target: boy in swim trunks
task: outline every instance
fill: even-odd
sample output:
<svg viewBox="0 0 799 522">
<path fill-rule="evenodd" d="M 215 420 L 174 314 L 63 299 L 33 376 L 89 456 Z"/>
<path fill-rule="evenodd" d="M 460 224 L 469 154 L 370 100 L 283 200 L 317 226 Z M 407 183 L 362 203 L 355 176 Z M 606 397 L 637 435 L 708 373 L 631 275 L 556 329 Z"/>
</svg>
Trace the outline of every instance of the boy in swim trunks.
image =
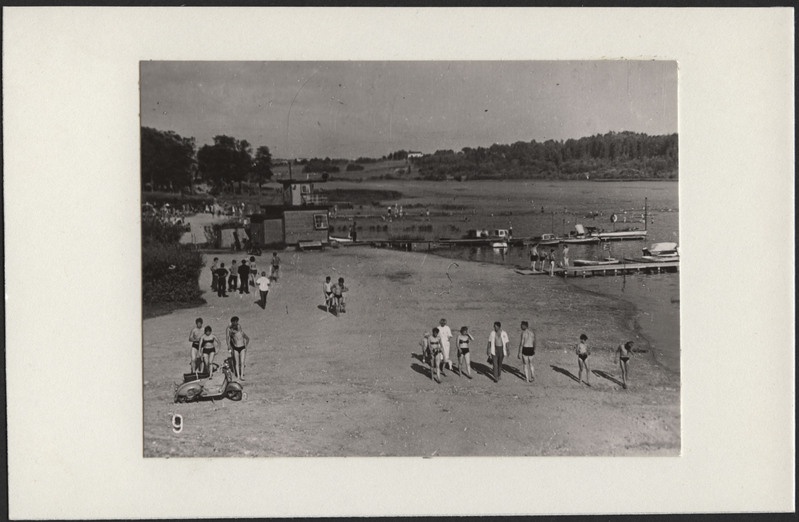
<svg viewBox="0 0 799 522">
<path fill-rule="evenodd" d="M 197 361 L 199 357 L 200 339 L 203 334 L 203 318 L 197 318 L 195 322 L 196 327 L 191 330 L 188 339 L 191 345 L 190 352 L 190 370 L 193 374 L 197 370 Z"/>
<path fill-rule="evenodd" d="M 427 339 L 428 346 L 431 353 L 431 379 L 434 379 L 433 368 L 435 369 L 435 378 L 436 382 L 440 383 L 440 362 L 443 358 L 442 349 L 442 341 L 439 334 L 439 330 L 436 326 L 432 331 L 432 334 Z"/>
<path fill-rule="evenodd" d="M 466 376 L 470 379 L 472 378 L 470 368 L 470 355 L 469 342 L 474 340 L 473 336 L 468 331 L 468 327 L 463 325 L 457 338 L 458 362 L 459 374 L 463 376 L 463 369 L 466 368 Z"/>
<path fill-rule="evenodd" d="M 627 390 L 627 379 L 628 371 L 627 364 L 633 353 L 633 349 L 634 341 L 629 341 L 619 345 L 616 350 L 616 360 L 620 365 L 622 376 L 623 388 Z"/>
<path fill-rule="evenodd" d="M 521 334 L 517 358 L 523 359 L 523 363 L 526 381 L 526 382 L 530 383 L 534 378 L 533 356 L 535 355 L 536 339 L 534 332 L 530 330 L 528 321 L 521 321 Z"/>
<path fill-rule="evenodd" d="M 576 348 L 575 352 L 578 357 L 579 372 L 578 373 L 578 380 L 582 385 L 582 375 L 584 368 L 586 373 L 586 384 L 590 386 L 590 370 L 587 364 L 587 358 L 590 353 L 586 342 L 588 338 L 586 334 L 581 334 L 579 343 Z"/>
<path fill-rule="evenodd" d="M 326 311 L 329 311 L 333 295 L 333 291 L 332 289 L 333 285 L 331 281 L 331 277 L 327 276 L 323 285 L 323 292 L 325 307 Z"/>
</svg>

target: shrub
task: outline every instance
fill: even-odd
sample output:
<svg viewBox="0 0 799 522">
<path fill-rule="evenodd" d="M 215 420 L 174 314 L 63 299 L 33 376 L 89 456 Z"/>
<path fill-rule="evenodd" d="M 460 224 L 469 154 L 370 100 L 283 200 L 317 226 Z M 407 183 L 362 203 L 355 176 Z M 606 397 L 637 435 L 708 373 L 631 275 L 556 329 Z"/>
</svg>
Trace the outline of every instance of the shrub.
<svg viewBox="0 0 799 522">
<path fill-rule="evenodd" d="M 165 244 L 177 244 L 186 230 L 186 226 L 182 224 L 175 224 L 164 221 L 157 217 L 147 217 L 142 219 L 142 239 L 144 244 L 160 243 Z"/>
<path fill-rule="evenodd" d="M 143 244 L 142 258 L 143 304 L 148 305 L 164 303 L 202 304 L 201 293 L 199 286 L 199 278 L 203 265 L 202 257 L 198 251 L 177 244 L 169 245 L 157 243 Z"/>
</svg>

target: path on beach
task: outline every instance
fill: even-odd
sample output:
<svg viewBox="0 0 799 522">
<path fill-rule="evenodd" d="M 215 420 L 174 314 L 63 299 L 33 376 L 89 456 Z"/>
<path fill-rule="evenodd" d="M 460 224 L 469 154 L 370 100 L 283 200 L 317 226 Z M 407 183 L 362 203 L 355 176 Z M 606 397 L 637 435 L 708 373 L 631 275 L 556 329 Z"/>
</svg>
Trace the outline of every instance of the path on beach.
<svg viewBox="0 0 799 522">
<path fill-rule="evenodd" d="M 622 390 L 611 350 L 622 340 L 634 338 L 632 309 L 624 302 L 574 289 L 557 278 L 519 276 L 508 268 L 481 263 L 457 262 L 437 256 L 360 247 L 351 247 L 312 252 L 281 251 L 281 278 L 270 290 L 266 311 L 255 304 L 258 292 L 221 298 L 210 292 L 210 272 L 204 268 L 200 282 L 207 305 L 144 320 L 144 456 L 290 456 L 677 455 L 680 447 L 679 384 L 643 354 L 631 361 L 629 390 Z M 173 404 L 173 389 L 188 366 L 188 334 L 195 317 L 202 317 L 222 339 L 230 316 L 238 315 L 251 340 L 247 355 L 246 400 Z M 465 323 L 474 335 L 472 381 L 447 370 L 440 385 L 430 379 L 428 368 L 416 356 L 423 331 L 430 330 L 444 316 L 454 331 Z M 484 346 L 494 320 L 501 320 L 511 340 L 509 370 L 498 384 L 488 377 Z M 520 320 L 529 320 L 540 338 L 535 358 L 536 382 L 527 385 L 516 355 Z M 349 290 L 347 313 L 337 318 L 320 308 L 324 276 L 344 277 Z M 584 331 L 591 347 L 591 388 L 576 382 L 577 365 L 572 346 Z M 181 413 L 185 427 L 179 435 L 171 431 L 171 413 Z M 258 267 L 267 268 L 270 251 L 257 259 Z M 221 253 L 220 260 L 227 264 L 235 257 Z"/>
</svg>

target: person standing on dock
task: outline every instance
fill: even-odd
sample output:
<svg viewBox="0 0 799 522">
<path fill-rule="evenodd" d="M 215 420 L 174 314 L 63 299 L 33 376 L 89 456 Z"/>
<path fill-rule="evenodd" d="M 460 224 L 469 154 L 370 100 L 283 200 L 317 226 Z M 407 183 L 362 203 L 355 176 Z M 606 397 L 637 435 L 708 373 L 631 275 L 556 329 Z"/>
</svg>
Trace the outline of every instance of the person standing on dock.
<svg viewBox="0 0 799 522">
<path fill-rule="evenodd" d="M 489 336 L 487 350 L 487 354 L 493 365 L 494 382 L 498 383 L 501 378 L 502 366 L 503 359 L 508 353 L 508 348 L 509 340 L 506 332 L 501 327 L 501 323 L 498 321 L 494 323 L 493 328 Z"/>
<path fill-rule="evenodd" d="M 587 340 L 588 338 L 586 334 L 581 334 L 580 339 L 575 351 L 578 357 L 578 363 L 579 367 L 578 376 L 578 380 L 582 385 L 582 375 L 585 368 L 586 374 L 586 384 L 590 387 L 590 370 L 587 364 L 587 358 L 590 353 L 587 344 Z"/>
<path fill-rule="evenodd" d="M 627 383 L 628 369 L 627 364 L 633 353 L 633 349 L 634 341 L 629 341 L 619 345 L 616 350 L 616 361 L 620 366 L 622 376 L 623 388 L 627 390 Z"/>
<path fill-rule="evenodd" d="M 548 253 L 549 270 L 549 274 L 551 278 L 554 274 L 554 270 L 556 257 L 555 250 L 554 248 L 551 248 L 549 254 Z"/>
<path fill-rule="evenodd" d="M 562 266 L 564 269 L 568 268 L 569 264 L 569 249 L 568 244 L 564 244 L 562 252 Z"/>
<path fill-rule="evenodd" d="M 536 267 L 539 259 L 538 245 L 539 244 L 535 243 L 530 246 L 530 268 L 532 271 L 536 271 Z M 543 270 L 543 261 L 541 269 Z"/>
<path fill-rule="evenodd" d="M 354 219 L 350 229 L 350 236 L 353 242 L 357 242 L 357 226 L 355 221 Z"/>
</svg>

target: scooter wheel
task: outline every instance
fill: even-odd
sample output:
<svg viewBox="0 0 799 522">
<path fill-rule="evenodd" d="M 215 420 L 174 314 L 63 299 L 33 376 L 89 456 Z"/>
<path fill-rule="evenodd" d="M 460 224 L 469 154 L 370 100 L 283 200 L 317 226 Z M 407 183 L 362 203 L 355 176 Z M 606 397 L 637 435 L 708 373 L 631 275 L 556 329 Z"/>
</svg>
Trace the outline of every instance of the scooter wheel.
<svg viewBox="0 0 799 522">
<path fill-rule="evenodd" d="M 240 401 L 242 398 L 242 392 L 241 390 L 237 390 L 231 389 L 226 392 L 226 394 L 227 398 L 233 401 Z"/>
</svg>

